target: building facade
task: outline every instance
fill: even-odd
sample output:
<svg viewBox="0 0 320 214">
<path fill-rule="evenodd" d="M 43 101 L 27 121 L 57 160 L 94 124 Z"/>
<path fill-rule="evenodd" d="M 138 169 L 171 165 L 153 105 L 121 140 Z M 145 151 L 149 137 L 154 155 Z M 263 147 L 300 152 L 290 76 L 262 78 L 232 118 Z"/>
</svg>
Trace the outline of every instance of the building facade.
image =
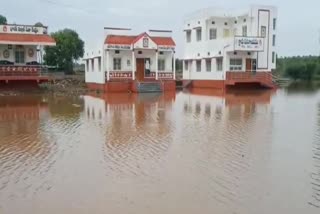
<svg viewBox="0 0 320 214">
<path fill-rule="evenodd" d="M 85 54 L 86 80 L 87 85 L 91 89 L 113 92 L 126 92 L 128 91 L 139 92 L 139 87 L 148 84 L 148 86 L 144 86 L 156 91 L 175 90 L 175 43 L 170 36 L 155 36 L 154 33 L 171 33 L 168 31 L 149 31 L 149 33 L 142 33 L 138 35 L 129 35 L 127 34 L 130 29 L 106 28 L 107 34 L 102 49 L 96 52 L 89 52 Z"/>
<path fill-rule="evenodd" d="M 57 44 L 54 39 L 48 35 L 48 27 L 42 26 L 43 27 L 28 25 L 18 25 L 14 24 L 12 25 L 9 24 L 5 25 L 0 25 L 0 83 L 8 84 L 8 83 L 20 81 L 34 81 L 39 82 L 44 81 L 48 81 L 48 76 L 44 75 L 43 72 L 42 59 L 44 46 L 53 46 Z"/>
<path fill-rule="evenodd" d="M 271 71 L 276 68 L 276 41 L 277 19 L 277 8 L 270 6 L 251 6 L 248 10 L 240 12 L 226 11 L 211 8 L 199 11 L 190 15 L 185 19 L 184 26 L 184 53 L 183 74 L 184 84 L 193 87 L 223 88 L 240 84 L 256 84 L 270 88 L 274 87 L 272 83 L 272 76 Z"/>
</svg>

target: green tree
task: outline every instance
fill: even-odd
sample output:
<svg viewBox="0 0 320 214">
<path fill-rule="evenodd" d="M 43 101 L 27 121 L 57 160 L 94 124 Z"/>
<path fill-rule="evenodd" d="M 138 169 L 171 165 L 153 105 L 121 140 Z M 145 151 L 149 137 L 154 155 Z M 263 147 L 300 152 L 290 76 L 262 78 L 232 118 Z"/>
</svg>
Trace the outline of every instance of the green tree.
<svg viewBox="0 0 320 214">
<path fill-rule="evenodd" d="M 286 75 L 291 78 L 295 80 L 296 80 L 300 79 L 303 72 L 305 72 L 306 68 L 307 67 L 303 64 L 293 64 L 295 65 L 291 64 L 293 65 L 289 65 L 286 70 Z"/>
<path fill-rule="evenodd" d="M 7 24 L 7 20 L 6 17 L 0 14 L 0 25 L 2 25 Z"/>
<path fill-rule="evenodd" d="M 36 22 L 34 26 L 37 27 L 44 27 L 44 26 L 41 22 L 37 22 L 37 24 Z"/>
<path fill-rule="evenodd" d="M 84 42 L 80 38 L 77 32 L 73 30 L 69 29 L 65 29 L 51 34 L 51 35 L 56 41 L 56 46 L 50 47 L 45 47 L 45 52 L 44 59 L 46 64 L 52 66 L 56 66 L 60 69 L 63 69 L 65 73 L 73 73 L 73 63 L 77 60 L 84 55 Z"/>
</svg>

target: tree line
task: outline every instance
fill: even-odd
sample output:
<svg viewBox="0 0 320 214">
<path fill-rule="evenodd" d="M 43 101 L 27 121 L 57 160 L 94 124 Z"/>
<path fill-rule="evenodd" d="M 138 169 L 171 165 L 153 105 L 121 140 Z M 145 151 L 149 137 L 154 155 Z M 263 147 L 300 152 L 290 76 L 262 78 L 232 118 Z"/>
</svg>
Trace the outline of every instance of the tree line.
<svg viewBox="0 0 320 214">
<path fill-rule="evenodd" d="M 314 80 L 320 80 L 320 57 L 316 56 L 296 56 L 292 57 L 282 57 L 277 59 L 277 68 L 276 72 L 281 76 L 290 78 L 294 80 L 305 80 L 309 81 Z"/>
</svg>

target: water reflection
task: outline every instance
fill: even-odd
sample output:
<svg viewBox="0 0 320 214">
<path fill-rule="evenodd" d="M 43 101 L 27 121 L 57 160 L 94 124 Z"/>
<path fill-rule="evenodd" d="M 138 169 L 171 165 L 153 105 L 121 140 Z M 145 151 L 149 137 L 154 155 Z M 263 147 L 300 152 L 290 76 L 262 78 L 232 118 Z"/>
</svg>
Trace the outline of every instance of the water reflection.
<svg viewBox="0 0 320 214">
<path fill-rule="evenodd" d="M 52 214 L 57 213 L 134 213 L 225 213 L 312 213 L 319 204 L 316 199 L 318 195 L 318 138 L 316 134 L 312 157 L 309 144 L 315 122 L 309 123 L 314 116 L 313 102 L 315 97 L 287 96 L 285 92 L 261 91 L 254 92 L 236 91 L 193 90 L 183 92 L 164 94 L 112 94 L 98 95 L 92 94 L 82 97 L 65 97 L 45 96 L 22 98 L 0 98 L 0 213 Z M 310 186 L 310 171 L 305 169 L 313 163 L 317 166 L 312 170 Z M 307 202 L 313 194 L 309 206 Z M 304 107 L 309 105 L 308 112 Z M 300 185 L 300 189 L 294 188 Z"/>
<path fill-rule="evenodd" d="M 312 150 L 313 154 L 314 165 L 313 166 L 313 170 L 311 174 L 311 175 L 312 197 L 310 202 L 308 203 L 312 206 L 318 208 L 320 208 L 320 104 L 318 104 L 317 120 L 317 130 Z"/>
</svg>

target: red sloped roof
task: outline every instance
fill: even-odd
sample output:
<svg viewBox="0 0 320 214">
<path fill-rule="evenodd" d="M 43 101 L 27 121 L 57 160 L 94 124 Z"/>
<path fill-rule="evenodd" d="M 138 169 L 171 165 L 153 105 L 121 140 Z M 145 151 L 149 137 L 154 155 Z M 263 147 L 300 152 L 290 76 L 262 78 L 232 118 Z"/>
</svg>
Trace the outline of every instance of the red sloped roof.
<svg viewBox="0 0 320 214">
<path fill-rule="evenodd" d="M 154 42 L 158 45 L 169 46 L 174 46 L 176 45 L 172 38 L 170 37 L 151 37 Z"/>
<path fill-rule="evenodd" d="M 127 45 L 132 44 L 136 37 L 137 36 L 131 36 L 115 35 L 108 35 L 105 40 L 105 44 L 125 44 Z"/>
<path fill-rule="evenodd" d="M 130 45 L 136 42 L 143 36 L 149 34 L 143 33 L 136 36 L 132 36 L 116 35 L 108 35 L 105 40 L 105 44 L 119 44 Z M 157 45 L 170 46 L 174 46 L 176 45 L 172 38 L 170 37 L 150 37 Z"/>
<path fill-rule="evenodd" d="M 45 35 L 23 34 L 18 34 L 4 33 L 0 33 L 0 43 L 3 44 L 11 44 L 9 43 L 18 44 L 36 44 L 51 45 L 55 45 L 56 43 L 54 39 L 50 36 L 49 35 Z"/>
</svg>

